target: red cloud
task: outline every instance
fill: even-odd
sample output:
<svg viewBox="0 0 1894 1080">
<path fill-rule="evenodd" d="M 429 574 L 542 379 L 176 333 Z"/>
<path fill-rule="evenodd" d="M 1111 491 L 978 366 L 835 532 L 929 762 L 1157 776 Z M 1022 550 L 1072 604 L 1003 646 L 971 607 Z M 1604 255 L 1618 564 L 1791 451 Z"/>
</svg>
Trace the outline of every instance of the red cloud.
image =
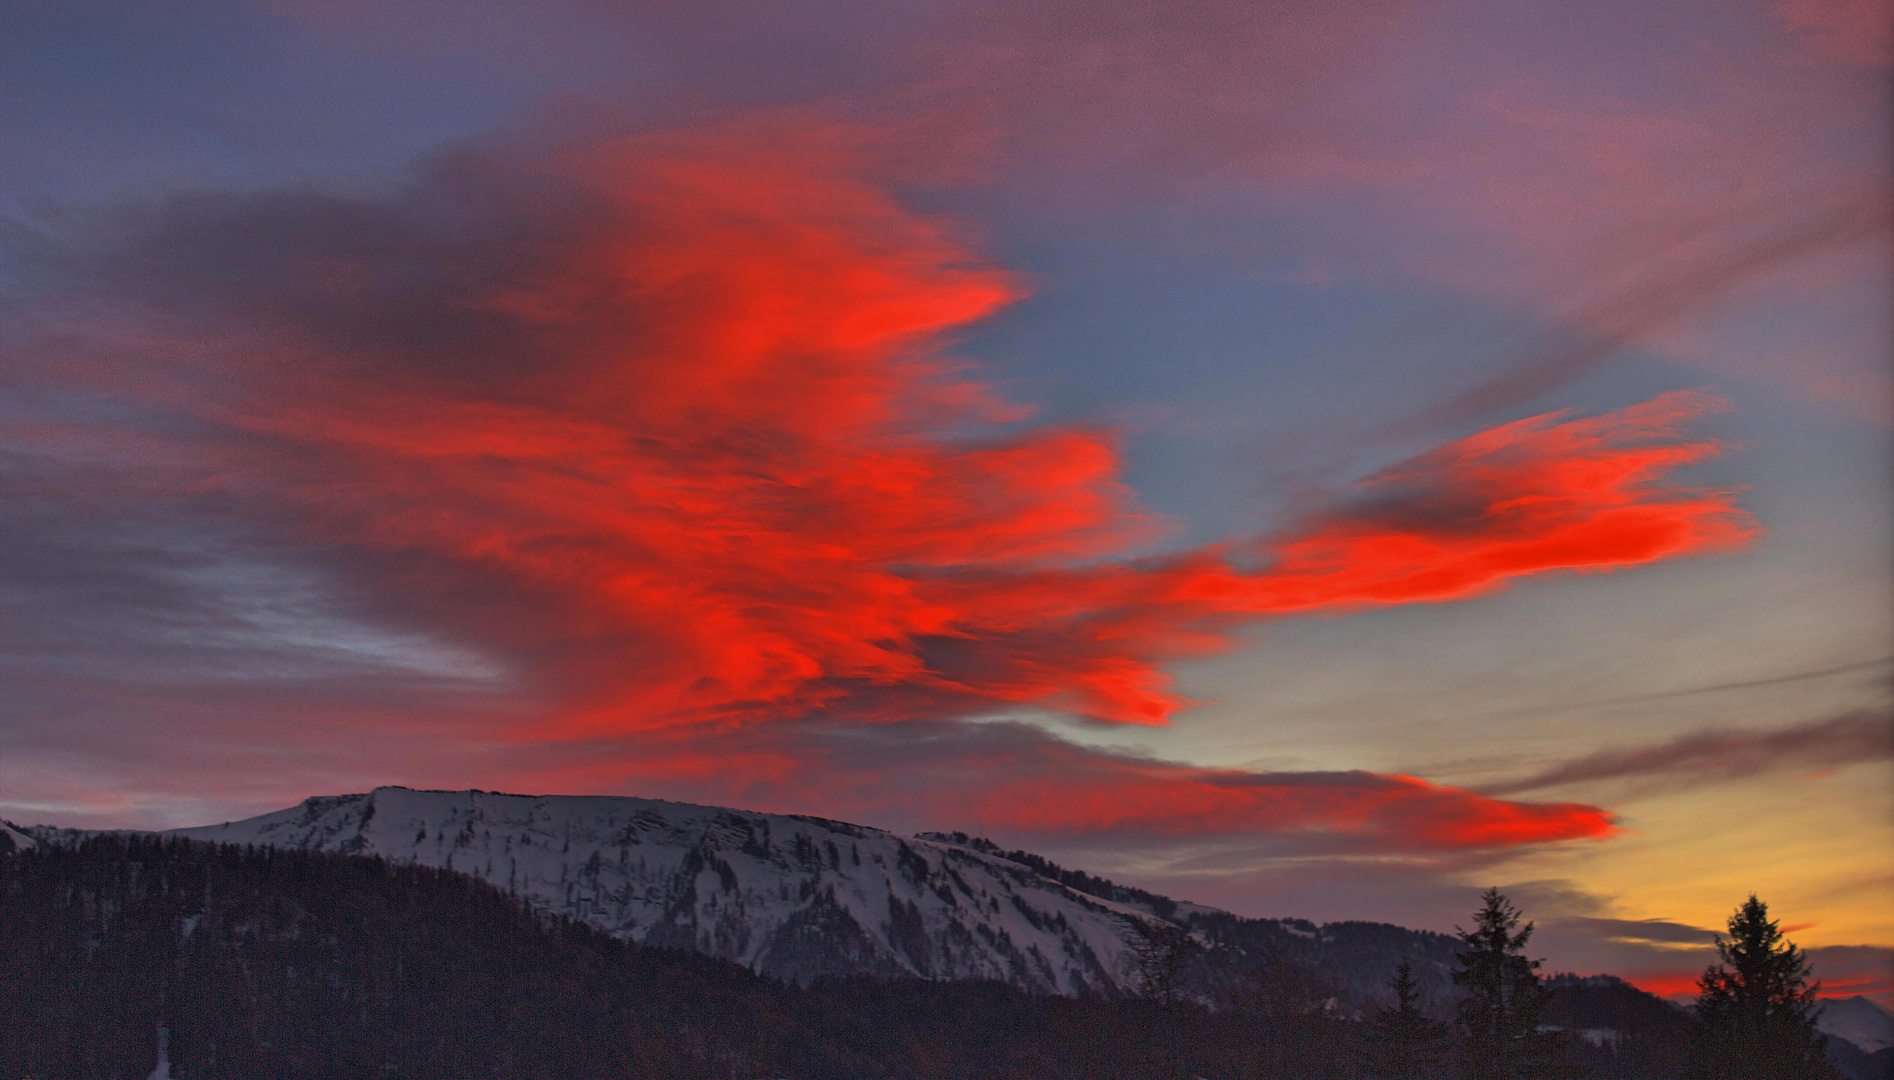
<svg viewBox="0 0 1894 1080">
<path fill-rule="evenodd" d="M 631 138 L 532 164 L 479 154 L 447 161 L 403 197 L 369 203 L 308 196 L 183 198 L 152 214 L 121 247 L 66 257 L 166 315 L 154 346 L 71 367 L 96 388 L 182 418 L 139 436 L 189 443 L 190 491 L 318 553 L 386 620 L 422 624 L 506 659 L 551 706 L 516 742 L 605 740 L 597 776 L 688 796 L 919 816 L 1045 833 L 1288 834 L 1371 837 L 1394 847 L 1482 847 L 1606 835 L 1610 819 L 1593 806 L 1517 804 L 1395 775 L 1242 773 L 1113 755 L 1044 736 L 1008 744 L 963 719 L 1033 705 L 1113 722 L 1161 724 L 1187 702 L 1170 691 L 1166 662 L 1219 650 L 1235 625 L 1290 613 L 1473 598 L 1535 573 L 1612 570 L 1740 545 L 1755 533 L 1729 492 L 1680 486 L 1671 475 L 1718 449 L 1683 430 L 1715 400 L 1677 393 L 1604 417 L 1536 416 L 1449 444 L 1367 479 L 1352 496 L 1283 535 L 1133 559 L 1158 532 L 1122 484 L 1115 432 L 1079 426 L 1034 426 L 945 355 L 949 335 L 1018 297 L 1018 283 L 975 258 L 942 222 L 907 211 L 871 182 L 833 133 L 728 130 Z M 842 762 L 848 732 L 891 732 L 857 768 Z M 896 751 L 944 741 L 959 748 L 938 760 Z"/>
<path fill-rule="evenodd" d="M 1129 561 L 1122 554 L 1154 533 L 1120 481 L 1115 434 L 1083 427 L 1034 426 L 943 356 L 944 337 L 1017 297 L 1016 282 L 975 259 L 941 222 L 906 211 L 870 182 L 834 133 L 728 130 L 630 138 L 530 166 L 476 157 L 450 162 L 404 198 L 376 204 L 305 198 L 181 202 L 153 220 L 133 254 L 151 269 L 147 298 L 250 328 L 236 343 L 209 338 L 164 351 L 196 357 L 190 392 L 154 390 L 224 427 L 222 481 L 307 540 L 354 553 L 372 591 L 513 657 L 569 701 L 549 730 L 568 736 L 706 723 L 748 725 L 815 713 L 882 721 L 1046 705 L 1113 722 L 1163 723 L 1181 706 L 1162 665 L 1219 649 L 1233 624 L 1286 613 L 1473 598 L 1542 572 L 1611 570 L 1740 545 L 1755 532 L 1728 492 L 1679 486 L 1669 476 L 1718 449 L 1682 432 L 1714 399 L 1675 393 L 1603 418 L 1527 418 L 1428 452 L 1365 481 L 1353 498 L 1282 536 Z"/>
<path fill-rule="evenodd" d="M 1677 556 L 1738 547 L 1756 534 L 1728 491 L 1683 488 L 1662 483 L 1670 471 L 1715 455 L 1716 443 L 1683 438 L 1683 425 L 1722 403 L 1705 395 L 1679 391 L 1601 418 L 1570 420 L 1551 414 L 1525 419 L 1449 444 L 1363 482 L 1370 500 L 1358 508 L 1339 511 L 1275 548 L 1281 561 L 1264 577 L 1269 610 L 1465 599 L 1495 590 L 1511 578 L 1552 570 L 1612 570 Z"/>
<path fill-rule="evenodd" d="M 1700 988 L 1698 982 L 1702 968 L 1687 972 L 1655 972 L 1626 976 L 1626 981 L 1647 992 L 1664 998 L 1677 999 L 1696 997 Z"/>
<path fill-rule="evenodd" d="M 1419 848 L 1483 848 L 1603 836 L 1613 831 L 1609 814 L 1582 804 L 1525 804 L 1498 800 L 1408 777 L 1363 773 L 1261 774 L 1132 760 L 1111 761 L 1112 767 L 1058 783 L 1012 776 L 969 792 L 960 813 L 943 818 L 1042 834 L 1075 834 L 1122 831 L 1178 837 L 1251 833 L 1275 835 L 1312 831 L 1387 838 Z"/>
<path fill-rule="evenodd" d="M 628 753 L 592 747 L 578 764 L 549 764 L 508 778 L 516 786 L 585 790 L 635 790 L 794 812 L 809 811 L 912 828 L 938 827 L 944 822 L 1000 835 L 1060 839 L 1108 837 L 1121 844 L 1212 838 L 1383 852 L 1418 853 L 1491 848 L 1608 836 L 1614 831 L 1611 816 L 1596 807 L 1569 803 L 1531 804 L 1507 801 L 1411 778 L 1358 771 L 1271 773 L 1201 767 L 1075 744 L 1034 724 L 919 720 L 897 725 L 777 724 L 716 733 L 688 728 L 642 733 Z"/>
</svg>

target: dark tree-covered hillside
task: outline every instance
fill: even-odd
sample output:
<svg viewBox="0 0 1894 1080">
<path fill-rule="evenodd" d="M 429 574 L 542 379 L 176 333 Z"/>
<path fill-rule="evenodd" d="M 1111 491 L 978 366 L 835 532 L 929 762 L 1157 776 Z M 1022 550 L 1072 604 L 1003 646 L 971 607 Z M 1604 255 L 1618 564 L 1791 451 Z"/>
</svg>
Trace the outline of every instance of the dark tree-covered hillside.
<svg viewBox="0 0 1894 1080">
<path fill-rule="evenodd" d="M 856 979 L 795 988 L 698 954 L 624 944 L 587 928 L 538 916 L 487 885 L 458 874 L 358 857 L 128 836 L 95 838 L 73 847 L 48 846 L 0 859 L 0 1078 L 140 1078 L 154 1067 L 159 1028 L 168 1029 L 171 1075 L 179 1080 L 250 1078 L 733 1078 L 1168 1078 L 1347 1077 L 1349 1026 L 1304 1007 L 1277 1015 L 1250 1008 L 1216 1013 L 1182 1002 L 1034 997 L 1005 985 Z"/>
<path fill-rule="evenodd" d="M 1324 947 L 1296 925 L 1260 920 L 1227 931 L 1252 935 L 1245 950 L 1218 942 L 1211 951 L 1257 959 L 1220 971 L 1222 1004 L 1210 1009 L 1192 990 L 1132 999 L 1036 997 L 1004 984 L 853 979 L 791 986 L 696 953 L 635 945 L 528 910 L 489 885 L 456 873 L 339 854 L 217 846 L 146 836 L 107 836 L 0 856 L 0 1080 L 141 1080 L 152 1072 L 163 1027 L 173 1080 L 422 1080 L 763 1080 L 1178 1080 L 1354 1080 L 1382 1059 L 1371 1047 L 1373 1013 L 1351 1009 L 1328 972 L 1310 961 Z M 1572 1076 L 1656 1080 L 1683 1049 L 1676 1011 L 1625 985 L 1553 980 L 1544 1020 L 1572 1030 L 1618 1030 L 1616 1043 L 1573 1043 Z M 1406 989 L 1409 1012 L 1427 1004 L 1415 978 Z M 1377 928 L 1362 923 L 1361 949 L 1378 949 Z"/>
</svg>

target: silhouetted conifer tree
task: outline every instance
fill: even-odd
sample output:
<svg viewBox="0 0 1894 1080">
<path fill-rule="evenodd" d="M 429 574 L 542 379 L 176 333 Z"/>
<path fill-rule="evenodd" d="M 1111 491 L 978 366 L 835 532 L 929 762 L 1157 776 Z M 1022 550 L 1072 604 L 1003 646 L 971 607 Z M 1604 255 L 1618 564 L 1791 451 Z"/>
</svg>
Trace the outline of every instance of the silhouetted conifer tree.
<svg viewBox="0 0 1894 1080">
<path fill-rule="evenodd" d="M 1444 1057 L 1446 1031 L 1444 1024 L 1428 1017 L 1419 1010 L 1419 989 L 1413 978 L 1411 960 L 1403 958 L 1389 987 L 1394 995 L 1394 1004 L 1380 1010 L 1370 1017 L 1363 1034 L 1364 1042 L 1363 1065 L 1368 1076 L 1381 1080 L 1426 1080 L 1437 1075 Z"/>
<path fill-rule="evenodd" d="M 1691 1056 L 1692 1074 L 1705 1080 L 1830 1080 L 1838 1075 L 1826 1058 L 1826 1038 L 1815 1028 L 1814 1004 L 1819 985 L 1808 982 L 1810 966 L 1804 953 L 1781 934 L 1777 922 L 1768 919 L 1767 906 L 1753 894 L 1728 920 L 1729 939 L 1716 938 L 1721 962 L 1708 967 L 1699 981 L 1700 990 Z"/>
<path fill-rule="evenodd" d="M 1464 1036 L 1462 1059 L 1464 1075 L 1470 1080 L 1535 1080 L 1551 1075 L 1561 1046 L 1559 1038 L 1536 1030 L 1547 997 L 1535 971 L 1541 962 L 1528 959 L 1523 952 L 1535 928 L 1531 922 L 1515 932 L 1521 913 L 1494 887 L 1483 894 L 1483 907 L 1475 913 L 1473 930 L 1456 929 L 1466 950 L 1457 954 L 1462 970 L 1453 973 L 1453 981 L 1466 992 L 1456 1011 Z"/>
</svg>

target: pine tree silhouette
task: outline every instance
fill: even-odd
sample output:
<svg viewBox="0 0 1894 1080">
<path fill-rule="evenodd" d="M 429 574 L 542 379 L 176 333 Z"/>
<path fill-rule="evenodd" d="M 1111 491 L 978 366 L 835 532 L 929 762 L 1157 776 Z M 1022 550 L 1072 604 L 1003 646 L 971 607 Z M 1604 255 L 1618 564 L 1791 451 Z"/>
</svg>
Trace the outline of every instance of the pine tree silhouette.
<svg viewBox="0 0 1894 1080">
<path fill-rule="evenodd" d="M 1437 1076 L 1444 1057 L 1446 1025 L 1425 1015 L 1419 1008 L 1419 989 L 1413 978 L 1411 960 L 1403 958 L 1389 986 L 1395 998 L 1394 1004 L 1380 1010 L 1370 1018 L 1364 1031 L 1365 1049 L 1363 1062 L 1367 1075 L 1378 1080 L 1424 1080 Z"/>
<path fill-rule="evenodd" d="M 1463 1075 L 1470 1080 L 1536 1080 L 1551 1075 L 1561 1045 L 1556 1036 L 1536 1031 L 1547 996 L 1535 972 L 1541 962 L 1527 959 L 1523 951 L 1535 928 L 1531 922 L 1515 933 L 1521 913 L 1494 887 L 1486 891 L 1472 931 L 1456 929 L 1466 951 L 1457 954 L 1462 970 L 1454 973 L 1453 981 L 1467 992 L 1457 1008 L 1457 1018 L 1463 1032 Z"/>
<path fill-rule="evenodd" d="M 1729 939 L 1716 937 L 1721 963 L 1710 965 L 1699 980 L 1700 993 L 1691 1050 L 1692 1075 L 1708 1080 L 1832 1080 L 1839 1075 L 1826 1059 L 1826 1038 L 1815 1027 L 1814 1004 L 1819 985 L 1808 982 L 1810 966 L 1804 952 L 1783 937 L 1777 922 L 1768 919 L 1768 907 L 1753 894 L 1728 920 Z"/>
</svg>

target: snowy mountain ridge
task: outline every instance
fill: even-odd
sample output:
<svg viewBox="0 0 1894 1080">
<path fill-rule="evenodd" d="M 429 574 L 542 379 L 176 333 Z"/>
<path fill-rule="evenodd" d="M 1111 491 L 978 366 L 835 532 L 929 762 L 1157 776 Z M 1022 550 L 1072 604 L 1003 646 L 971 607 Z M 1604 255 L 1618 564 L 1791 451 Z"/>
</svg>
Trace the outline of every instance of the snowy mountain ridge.
<svg viewBox="0 0 1894 1080">
<path fill-rule="evenodd" d="M 640 943 L 690 949 L 737 962 L 759 973 L 794 980 L 865 973 L 938 979 L 996 978 L 1033 991 L 1063 994 L 1132 989 L 1132 942 L 1141 940 L 1134 924 L 1154 920 L 1151 914 L 1071 889 L 1010 860 L 964 846 L 813 817 L 766 814 L 632 797 L 512 795 L 480 791 L 425 791 L 386 786 L 364 794 L 311 798 L 296 807 L 237 822 L 169 831 L 196 840 L 361 854 L 464 872 L 511 892 L 535 906 Z"/>
<path fill-rule="evenodd" d="M 295 807 L 236 822 L 174 830 L 168 834 L 197 840 L 369 855 L 475 875 L 547 912 L 574 919 L 622 939 L 701 952 L 789 981 L 848 975 L 999 980 L 1038 994 L 1135 993 L 1145 988 L 1137 963 L 1181 927 L 1200 948 L 1187 949 L 1186 976 L 1203 1000 L 1229 1002 L 1253 991 L 1258 971 L 1302 971 L 1359 1008 L 1379 1007 L 1397 963 L 1409 958 L 1429 1008 L 1444 1015 L 1454 995 L 1455 938 L 1388 924 L 1247 917 L 1125 886 L 963 833 L 900 834 L 837 821 L 619 796 L 537 796 L 382 787 L 370 793 L 312 798 Z M 95 832 L 34 826 L 29 835 L 56 844 L 76 842 Z"/>
<path fill-rule="evenodd" d="M 1848 1041 L 1866 1053 L 1872 1053 L 1894 1046 L 1894 1015 L 1866 996 L 1856 996 L 1823 1000 L 1817 1007 L 1817 1027 L 1825 1034 Z"/>
</svg>

